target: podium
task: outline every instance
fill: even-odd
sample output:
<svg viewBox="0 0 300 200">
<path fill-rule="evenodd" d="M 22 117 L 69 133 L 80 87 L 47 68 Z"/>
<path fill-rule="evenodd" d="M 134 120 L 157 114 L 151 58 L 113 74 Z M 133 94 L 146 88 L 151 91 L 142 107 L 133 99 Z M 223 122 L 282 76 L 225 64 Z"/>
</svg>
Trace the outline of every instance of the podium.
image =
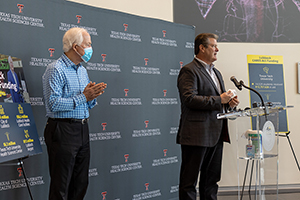
<svg viewBox="0 0 300 200">
<path fill-rule="evenodd" d="M 288 108 L 292 108 L 294 106 L 287 106 L 285 107 L 259 107 L 226 113 L 221 113 L 217 115 L 217 119 L 235 119 L 236 135 L 237 157 L 238 183 L 238 200 L 246 199 L 265 200 L 278 199 L 278 165 L 279 161 L 278 157 L 279 129 L 279 112 Z M 249 117 L 253 118 L 252 126 Z M 273 195 L 266 196 L 267 192 Z M 251 127 L 256 127 L 252 130 Z"/>
</svg>

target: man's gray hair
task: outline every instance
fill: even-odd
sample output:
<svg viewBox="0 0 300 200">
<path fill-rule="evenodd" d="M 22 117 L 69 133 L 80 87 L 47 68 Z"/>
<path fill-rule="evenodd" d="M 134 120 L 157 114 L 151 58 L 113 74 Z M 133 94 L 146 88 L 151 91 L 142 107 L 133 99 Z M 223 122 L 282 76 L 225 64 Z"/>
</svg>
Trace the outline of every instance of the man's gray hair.
<svg viewBox="0 0 300 200">
<path fill-rule="evenodd" d="M 64 52 L 68 52 L 72 47 L 73 44 L 75 43 L 79 45 L 83 42 L 83 32 L 87 32 L 87 30 L 82 28 L 75 27 L 70 29 L 64 34 L 62 42 L 63 44 L 63 50 Z"/>
</svg>

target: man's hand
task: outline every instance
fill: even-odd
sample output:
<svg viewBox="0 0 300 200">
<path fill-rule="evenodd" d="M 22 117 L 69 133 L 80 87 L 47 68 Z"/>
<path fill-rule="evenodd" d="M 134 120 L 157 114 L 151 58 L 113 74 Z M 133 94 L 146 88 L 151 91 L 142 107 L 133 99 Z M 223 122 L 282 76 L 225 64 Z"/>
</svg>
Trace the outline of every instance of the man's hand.
<svg viewBox="0 0 300 200">
<path fill-rule="evenodd" d="M 236 96 L 230 100 L 229 103 L 229 104 L 231 108 L 236 108 L 234 107 L 238 106 L 239 102 L 240 103 L 238 99 L 237 100 L 237 96 Z"/>
<path fill-rule="evenodd" d="M 220 95 L 221 99 L 221 103 L 224 104 L 228 103 L 231 99 L 234 94 L 229 90 L 230 91 L 225 92 Z"/>
<path fill-rule="evenodd" d="M 104 93 L 104 90 L 107 86 L 107 84 L 102 82 L 97 84 L 94 83 L 96 82 L 90 82 L 85 88 L 83 92 L 83 93 L 85 96 L 88 102 L 89 101 L 90 101 L 96 98 L 100 95 Z"/>
</svg>

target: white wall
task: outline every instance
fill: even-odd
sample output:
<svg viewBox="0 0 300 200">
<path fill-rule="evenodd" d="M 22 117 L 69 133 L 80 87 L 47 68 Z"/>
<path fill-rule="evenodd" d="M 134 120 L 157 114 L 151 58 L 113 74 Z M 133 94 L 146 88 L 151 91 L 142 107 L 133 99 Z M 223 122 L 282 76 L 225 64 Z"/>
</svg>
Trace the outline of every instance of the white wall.
<svg viewBox="0 0 300 200">
<path fill-rule="evenodd" d="M 85 4 L 96 7 L 119 11 L 145 17 L 160 19 L 173 22 L 173 0 L 68 0 L 75 2 Z"/>
<path fill-rule="evenodd" d="M 218 43 L 220 51 L 218 57 L 218 61 L 215 63 L 217 68 L 220 69 L 223 75 L 227 89 L 235 87 L 229 79 L 232 75 L 236 76 L 238 80 L 243 80 L 247 85 L 248 81 L 247 60 L 247 55 L 276 55 L 283 56 L 284 64 L 284 69 L 287 105 L 292 105 L 295 107 L 288 110 L 289 130 L 291 131 L 290 138 L 296 154 L 300 160 L 300 129 L 300 119 L 299 121 L 300 94 L 297 94 L 297 64 L 300 60 L 300 44 L 287 44 L 245 43 Z M 104 8 L 128 13 L 145 17 L 160 19 L 168 21 L 173 21 L 173 0 L 72 0 L 72 1 L 92 6 Z M 300 175 L 293 156 L 286 138 L 280 138 L 279 146 L 279 184 L 300 184 Z M 237 184 L 236 179 L 237 169 L 235 136 L 235 122 L 230 122 L 229 127 L 231 131 L 232 145 L 225 144 L 222 180 L 219 186 L 232 186 Z M 249 92 L 245 90 L 238 91 L 241 108 L 249 107 Z"/>
</svg>

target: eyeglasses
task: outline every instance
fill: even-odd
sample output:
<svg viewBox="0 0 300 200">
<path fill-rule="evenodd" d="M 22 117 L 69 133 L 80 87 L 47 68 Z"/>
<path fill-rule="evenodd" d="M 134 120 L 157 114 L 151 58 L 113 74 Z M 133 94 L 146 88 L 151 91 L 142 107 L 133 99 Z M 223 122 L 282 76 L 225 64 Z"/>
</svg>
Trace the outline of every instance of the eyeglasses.
<svg viewBox="0 0 300 200">
<path fill-rule="evenodd" d="M 217 48 L 217 45 L 209 44 L 212 48 Z"/>
</svg>

